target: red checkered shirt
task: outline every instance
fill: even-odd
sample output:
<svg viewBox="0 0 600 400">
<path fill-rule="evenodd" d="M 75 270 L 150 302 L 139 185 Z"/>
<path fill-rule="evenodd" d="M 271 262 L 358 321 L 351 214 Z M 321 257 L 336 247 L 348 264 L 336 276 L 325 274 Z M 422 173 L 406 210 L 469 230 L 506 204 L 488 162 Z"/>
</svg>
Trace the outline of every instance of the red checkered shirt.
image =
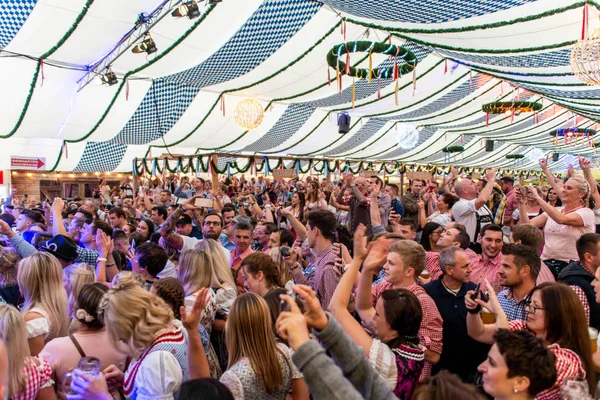
<svg viewBox="0 0 600 400">
<path fill-rule="evenodd" d="M 423 289 L 423 288 L 414 282 L 403 288 L 410 291 L 416 295 L 421 305 L 423 313 L 422 321 L 419 332 L 420 344 L 424 346 L 429 350 L 441 354 L 442 350 L 442 329 L 443 321 L 441 316 L 434 301 Z M 392 284 L 386 281 L 382 281 L 372 287 L 372 300 L 374 306 L 384 290 L 393 289 Z M 422 382 L 431 375 L 432 363 L 425 361 L 424 368 L 418 382 Z"/>
<path fill-rule="evenodd" d="M 576 293 L 582 304 L 585 314 L 587 323 L 589 326 L 590 316 L 590 310 L 589 303 L 585 294 L 581 288 L 577 286 L 573 285 L 568 286 Z"/>
<path fill-rule="evenodd" d="M 23 374 L 26 379 L 26 383 L 25 390 L 20 393 L 12 395 L 12 400 L 35 400 L 40 389 L 53 386 L 55 382 L 51 379 L 52 373 L 51 367 L 46 361 L 36 357 L 29 357 L 25 363 Z M 38 361 L 39 365 L 35 363 Z"/>
<path fill-rule="evenodd" d="M 567 378 L 572 379 L 586 379 L 586 374 L 579 356 L 571 350 L 562 348 L 555 343 L 547 346 L 555 355 L 556 359 L 555 364 L 557 372 L 557 379 L 552 388 L 543 391 L 536 396 L 536 400 L 562 400 L 560 388 Z M 527 330 L 526 321 L 521 320 L 509 322 L 509 329 L 514 331 L 523 330 Z"/>
</svg>

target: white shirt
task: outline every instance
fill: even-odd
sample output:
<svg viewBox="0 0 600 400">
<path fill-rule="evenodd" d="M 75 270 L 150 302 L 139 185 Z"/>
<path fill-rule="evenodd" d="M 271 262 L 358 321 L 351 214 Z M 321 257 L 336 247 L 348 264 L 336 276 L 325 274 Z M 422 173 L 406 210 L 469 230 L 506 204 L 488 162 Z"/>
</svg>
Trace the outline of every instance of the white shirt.
<svg viewBox="0 0 600 400">
<path fill-rule="evenodd" d="M 478 240 L 475 236 L 477 229 L 477 214 L 479 215 L 480 221 L 480 228 L 492 222 L 493 221 L 493 217 L 492 213 L 487 206 L 483 205 L 478 209 L 476 209 L 475 204 L 476 199 L 468 200 L 461 198 L 458 202 L 456 202 L 452 208 L 455 221 L 465 226 L 472 242 L 476 242 Z"/>
<path fill-rule="evenodd" d="M 182 253 L 186 250 L 190 249 L 194 249 L 197 243 L 201 241 L 203 239 L 199 239 L 187 236 L 181 235 L 183 242 L 183 246 L 181 250 L 181 254 Z M 223 251 L 226 259 L 228 263 L 228 265 L 231 265 L 231 255 L 229 251 L 223 247 L 220 241 L 216 240 L 221 246 L 220 247 Z"/>
</svg>

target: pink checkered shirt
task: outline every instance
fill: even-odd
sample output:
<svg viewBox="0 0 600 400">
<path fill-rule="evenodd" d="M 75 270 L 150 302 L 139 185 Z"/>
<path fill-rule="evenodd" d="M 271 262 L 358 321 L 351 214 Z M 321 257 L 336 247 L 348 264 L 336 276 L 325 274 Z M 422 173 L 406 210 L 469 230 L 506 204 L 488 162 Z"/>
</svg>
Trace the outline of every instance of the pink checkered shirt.
<svg viewBox="0 0 600 400">
<path fill-rule="evenodd" d="M 573 379 L 585 379 L 586 374 L 579 356 L 571 350 L 561 348 L 558 344 L 554 343 L 547 347 L 555 354 L 556 359 L 555 364 L 557 372 L 557 379 L 552 388 L 543 391 L 536 396 L 536 400 L 562 400 L 560 389 L 566 378 Z M 526 321 L 521 320 L 509 322 L 509 329 L 514 331 L 521 330 L 527 330 Z"/>
<path fill-rule="evenodd" d="M 414 282 L 403 288 L 410 291 L 416 295 L 422 307 L 423 315 L 421 326 L 419 332 L 420 344 L 424 346 L 428 349 L 441 355 L 442 349 L 442 329 L 443 321 L 441 316 L 434 301 L 423 289 L 423 288 Z M 386 281 L 383 281 L 372 287 L 372 300 L 374 306 L 384 290 L 393 289 L 392 284 Z M 426 361 L 420 377 L 419 382 L 423 382 L 431 374 L 432 364 Z"/>
</svg>

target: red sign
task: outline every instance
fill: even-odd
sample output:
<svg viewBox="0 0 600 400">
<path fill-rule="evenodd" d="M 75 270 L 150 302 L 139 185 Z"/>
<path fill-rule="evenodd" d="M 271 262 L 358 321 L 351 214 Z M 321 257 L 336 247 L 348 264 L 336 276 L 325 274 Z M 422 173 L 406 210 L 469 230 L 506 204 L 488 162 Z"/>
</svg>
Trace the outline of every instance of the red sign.
<svg viewBox="0 0 600 400">
<path fill-rule="evenodd" d="M 0 171 L 0 184 L 4 184 L 3 172 L 5 171 Z"/>
<path fill-rule="evenodd" d="M 17 157 L 11 156 L 11 170 L 45 170 L 46 160 L 45 158 L 33 157 Z"/>
</svg>

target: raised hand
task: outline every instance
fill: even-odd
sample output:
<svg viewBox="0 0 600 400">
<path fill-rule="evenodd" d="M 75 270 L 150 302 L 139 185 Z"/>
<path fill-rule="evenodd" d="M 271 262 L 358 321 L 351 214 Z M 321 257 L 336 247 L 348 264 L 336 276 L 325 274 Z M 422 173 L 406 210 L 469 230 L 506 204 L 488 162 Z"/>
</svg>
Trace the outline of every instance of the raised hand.
<svg viewBox="0 0 600 400">
<path fill-rule="evenodd" d="M 547 169 L 548 167 L 548 156 L 544 157 L 546 158 L 542 158 L 538 160 L 539 164 L 542 169 Z"/>
<path fill-rule="evenodd" d="M 209 292 L 209 288 L 202 288 L 198 293 L 195 301 L 192 307 L 188 313 L 185 306 L 180 306 L 181 321 L 184 326 L 187 330 L 197 330 L 203 311 L 210 299 Z"/>
</svg>

